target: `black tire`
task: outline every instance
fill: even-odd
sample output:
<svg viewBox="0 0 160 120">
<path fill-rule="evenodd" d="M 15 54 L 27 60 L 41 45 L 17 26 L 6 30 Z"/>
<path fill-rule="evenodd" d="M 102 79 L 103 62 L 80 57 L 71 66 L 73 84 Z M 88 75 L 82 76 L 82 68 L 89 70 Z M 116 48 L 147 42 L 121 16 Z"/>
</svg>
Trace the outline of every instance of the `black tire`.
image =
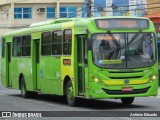
<svg viewBox="0 0 160 120">
<path fill-rule="evenodd" d="M 27 98 L 30 97 L 30 92 L 26 90 L 26 86 L 24 77 L 21 78 L 20 86 L 21 90 L 21 94 L 23 98 Z"/>
<path fill-rule="evenodd" d="M 134 97 L 129 97 L 127 98 L 121 98 L 122 103 L 128 105 L 133 103 L 134 99 Z"/>
<path fill-rule="evenodd" d="M 29 91 L 29 93 L 30 97 L 37 98 L 38 97 L 38 93 L 37 92 L 33 92 Z"/>
<path fill-rule="evenodd" d="M 65 91 L 66 95 L 66 98 L 68 105 L 72 106 L 76 106 L 77 104 L 77 98 L 75 97 L 74 96 L 73 88 L 72 83 L 71 81 L 68 81 L 67 86 Z"/>
</svg>

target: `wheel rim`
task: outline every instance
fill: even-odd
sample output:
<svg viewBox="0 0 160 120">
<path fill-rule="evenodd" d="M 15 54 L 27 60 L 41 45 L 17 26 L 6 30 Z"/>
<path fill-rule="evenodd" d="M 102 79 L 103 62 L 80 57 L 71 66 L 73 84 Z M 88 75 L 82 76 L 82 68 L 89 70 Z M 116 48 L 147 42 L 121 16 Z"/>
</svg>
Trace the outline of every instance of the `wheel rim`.
<svg viewBox="0 0 160 120">
<path fill-rule="evenodd" d="M 74 100 L 73 89 L 74 88 L 70 87 L 68 89 L 68 96 L 67 94 L 68 98 L 68 101 L 71 102 Z"/>
</svg>

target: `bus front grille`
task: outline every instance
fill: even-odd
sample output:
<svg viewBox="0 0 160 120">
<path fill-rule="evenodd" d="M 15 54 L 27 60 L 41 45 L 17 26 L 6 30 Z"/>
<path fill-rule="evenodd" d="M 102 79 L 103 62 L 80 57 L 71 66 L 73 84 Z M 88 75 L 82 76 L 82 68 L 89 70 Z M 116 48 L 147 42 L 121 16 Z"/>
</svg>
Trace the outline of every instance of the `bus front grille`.
<svg viewBox="0 0 160 120">
<path fill-rule="evenodd" d="M 125 92 L 121 90 L 112 90 L 102 89 L 109 95 L 119 95 L 132 94 L 137 94 L 146 93 L 149 89 L 151 87 L 146 87 L 148 88 L 140 89 L 136 89 L 132 91 L 125 91 Z"/>
<path fill-rule="evenodd" d="M 113 79 L 137 79 L 141 78 L 145 75 L 144 71 L 140 70 L 142 71 L 138 70 L 140 71 L 109 71 L 108 78 Z"/>
<path fill-rule="evenodd" d="M 137 78 L 141 78 L 143 76 L 137 76 L 125 77 L 118 77 L 114 76 L 116 77 L 108 77 L 111 79 L 130 79 Z"/>
</svg>

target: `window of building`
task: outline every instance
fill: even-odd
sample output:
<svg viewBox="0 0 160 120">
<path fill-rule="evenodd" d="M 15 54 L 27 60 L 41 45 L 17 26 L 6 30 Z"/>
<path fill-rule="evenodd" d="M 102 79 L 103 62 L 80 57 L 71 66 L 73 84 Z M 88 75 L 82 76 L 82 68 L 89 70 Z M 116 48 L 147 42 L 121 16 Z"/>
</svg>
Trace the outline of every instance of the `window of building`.
<svg viewBox="0 0 160 120">
<path fill-rule="evenodd" d="M 32 17 L 32 8 L 14 8 L 14 19 L 31 19 Z"/>
<path fill-rule="evenodd" d="M 55 8 L 51 7 L 47 7 L 47 18 L 55 18 Z"/>
<path fill-rule="evenodd" d="M 71 55 L 71 50 L 72 36 L 72 32 L 69 28 L 69 30 L 65 30 L 64 33 L 63 47 L 63 54 L 66 55 Z"/>
<path fill-rule="evenodd" d="M 6 39 L 2 38 L 2 58 L 6 57 L 5 56 L 5 40 Z"/>
<path fill-rule="evenodd" d="M 44 55 L 51 55 L 51 44 L 52 46 L 51 41 L 51 32 L 46 32 L 42 33 L 42 49 L 41 54 Z"/>
<path fill-rule="evenodd" d="M 77 17 L 77 14 L 76 7 L 60 7 L 60 18 L 70 18 Z"/>
<path fill-rule="evenodd" d="M 21 37 L 19 35 L 18 37 L 14 37 L 13 40 L 13 45 L 12 56 L 17 57 L 17 56 L 21 56 L 22 51 L 21 48 Z"/>
<path fill-rule="evenodd" d="M 31 46 L 31 36 L 29 35 L 24 35 L 26 36 L 22 36 L 22 56 L 30 56 Z"/>
<path fill-rule="evenodd" d="M 61 55 L 62 53 L 62 31 L 56 31 L 52 32 L 52 55 Z"/>
</svg>

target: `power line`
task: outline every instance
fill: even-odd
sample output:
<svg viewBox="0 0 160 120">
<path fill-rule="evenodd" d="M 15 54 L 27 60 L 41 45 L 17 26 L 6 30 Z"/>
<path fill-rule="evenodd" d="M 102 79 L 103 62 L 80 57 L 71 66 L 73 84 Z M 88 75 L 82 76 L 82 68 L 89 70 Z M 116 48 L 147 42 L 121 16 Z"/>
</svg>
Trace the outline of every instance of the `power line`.
<svg viewBox="0 0 160 120">
<path fill-rule="evenodd" d="M 157 4 L 156 5 L 160 4 L 160 2 L 156 2 L 156 3 L 145 4 L 135 5 L 127 5 L 123 6 L 125 5 L 121 6 L 116 6 L 119 7 L 127 7 L 136 6 L 137 7 L 141 5 L 145 5 L 143 6 L 148 5 L 148 6 L 151 5 Z M 101 7 L 100 5 L 99 4 L 98 5 L 94 5 L 91 7 Z M 103 5 L 102 8 L 113 8 L 110 6 L 103 7 Z"/>
<path fill-rule="evenodd" d="M 77 12 L 84 10 L 82 9 L 86 10 L 86 8 L 82 8 L 76 11 L 76 15 L 70 16 L 69 18 L 77 17 L 77 15 L 79 15 L 83 12 L 79 13 Z M 131 11 L 135 11 L 135 9 L 129 9 L 131 10 L 127 10 L 115 11 L 118 12 Z M 160 8 L 160 7 L 153 7 L 149 8 L 146 9 L 149 9 L 155 9 Z M 102 12 L 115 12 L 113 11 L 103 10 Z M 10 28 L 10 27 L 6 27 L 8 24 L 5 24 L 5 26 L 6 28 Z M 28 25 L 24 25 L 21 27 L 30 26 Z M 96 10 L 92 11 L 93 12 L 101 12 L 99 11 L 94 11 Z M 13 28 L 19 28 L 19 26 L 17 27 L 11 27 Z M 73 13 L 68 13 L 71 14 L 75 14 L 75 12 Z M 141 9 L 141 10 L 145 10 L 145 9 Z M 86 12 L 84 11 L 84 13 L 88 13 Z M 53 19 L 57 19 L 59 18 L 55 18 Z M 65 15 L 64 17 L 66 17 Z M 38 20 L 39 20 L 39 19 L 38 18 Z M 4 24 L 3 23 L 3 25 L 4 25 Z M 2 28 L 2 27 L 1 26 L 1 28 Z M 4 27 L 3 26 L 3 28 L 4 28 Z"/>
<path fill-rule="evenodd" d="M 152 7 L 148 8 L 138 9 L 133 9 L 121 10 L 119 11 L 130 11 L 141 10 L 154 9 L 160 8 L 160 7 Z M 114 12 L 112 11 L 102 10 L 104 11 L 102 12 Z M 118 11 L 118 10 L 117 9 L 117 11 Z M 98 11 L 97 10 L 97 12 L 98 12 Z M 100 11 L 99 10 L 99 12 L 100 12 Z"/>
<path fill-rule="evenodd" d="M 68 18 L 71 18 L 79 16 L 82 12 L 80 13 L 77 12 L 84 10 L 83 13 L 86 14 L 88 12 L 99 12 L 101 11 L 94 11 L 90 10 L 90 11 L 87 9 L 87 6 L 86 8 L 84 4 L 84 8 L 82 8 L 76 11 L 76 14 L 76 15 L 71 16 Z M 5 26 L 1 26 L 0 28 L 5 29 L 9 29 L 22 28 L 30 26 L 29 25 L 25 25 L 17 26 L 18 27 L 12 26 L 14 27 L 7 25 L 9 24 L 5 24 Z M 156 9 L 160 8 L 160 7 L 149 7 L 151 8 L 140 9 L 143 10 L 152 9 Z M 129 9 L 131 10 L 127 10 L 115 11 L 117 12 L 131 11 L 135 11 L 135 9 Z M 101 12 L 114 12 L 114 11 L 110 11 L 104 10 Z M 158 3 L 151 3 L 154 4 L 160 4 L 160 2 L 156 2 Z M 92 8 L 95 7 L 96 9 L 96 6 L 92 6 Z M 35 21 L 38 20 L 40 19 L 35 19 L 37 20 L 34 19 Z M 69 13 L 71 14 L 75 14 L 75 13 Z M 10 13 L 8 14 L 12 14 L 14 13 Z M 55 18 L 53 19 L 57 19 L 59 18 Z M 150 5 L 152 4 L 147 4 Z M 65 15 L 64 17 L 66 17 Z"/>
<path fill-rule="evenodd" d="M 120 7 L 124 7 L 133 6 L 137 6 L 138 8 L 138 5 L 129 5 L 125 6 L 118 6 Z M 157 3 L 143 4 L 144 5 L 158 4 L 160 4 L 160 2 L 157 2 Z M 97 5 L 94 5 L 93 7 L 93 5 L 90 7 L 94 8 L 98 7 L 97 8 L 101 6 Z M 88 12 L 88 5 L 87 7 L 84 3 L 84 6 L 87 10 Z M 107 6 L 105 7 L 101 7 L 104 8 L 111 8 L 111 6 Z M 10 14 L 16 14 L 13 12 L 9 12 L 11 13 L 7 13 Z M 30 10 L 26 11 L 24 12 L 30 12 Z M 23 1 L 29 1 L 27 0 L 20 0 Z M 22 12 L 21 14 L 23 14 Z M 146 9 L 147 9 L 147 8 L 146 7 Z M 18 14 L 18 13 L 17 12 L 17 14 Z"/>
</svg>

